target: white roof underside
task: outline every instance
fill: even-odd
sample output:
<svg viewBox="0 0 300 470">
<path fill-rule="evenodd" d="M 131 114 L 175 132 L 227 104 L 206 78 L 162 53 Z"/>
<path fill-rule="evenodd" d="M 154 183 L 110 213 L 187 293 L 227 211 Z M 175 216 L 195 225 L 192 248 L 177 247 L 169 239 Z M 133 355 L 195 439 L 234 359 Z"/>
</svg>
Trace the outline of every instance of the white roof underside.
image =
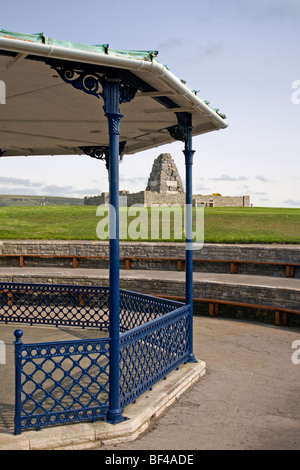
<svg viewBox="0 0 300 470">
<path fill-rule="evenodd" d="M 49 59 L 59 61 L 66 61 L 78 69 L 83 69 L 87 66 L 100 73 L 103 68 L 122 70 L 141 80 L 151 91 L 139 91 L 131 102 L 120 105 L 122 114 L 120 142 L 127 142 L 123 154 L 131 154 L 172 142 L 174 141 L 167 129 L 178 124 L 175 112 L 189 112 L 192 116 L 193 136 L 227 127 L 227 122 L 167 69 L 157 61 L 139 60 L 116 55 L 100 54 L 70 48 L 58 47 L 5 38 L 0 38 L 0 77 L 6 86 L 6 105 L 0 105 L 0 148 L 3 152 L 3 156 L 48 155 L 82 155 L 81 147 L 109 146 L 108 126 L 103 109 L 103 100 L 85 93 L 64 82 L 55 70 L 47 63 Z M 158 102 L 157 97 L 166 97 Z"/>
</svg>

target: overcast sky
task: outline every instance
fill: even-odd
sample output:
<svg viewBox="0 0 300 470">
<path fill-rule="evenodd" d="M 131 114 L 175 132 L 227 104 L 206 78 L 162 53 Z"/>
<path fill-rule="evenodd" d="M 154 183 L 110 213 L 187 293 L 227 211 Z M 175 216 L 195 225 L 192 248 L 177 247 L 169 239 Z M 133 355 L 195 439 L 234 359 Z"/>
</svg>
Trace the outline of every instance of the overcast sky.
<svg viewBox="0 0 300 470">
<path fill-rule="evenodd" d="M 224 195 L 250 195 L 254 206 L 293 207 L 300 208 L 299 137 L 300 109 L 299 27 L 300 21 L 300 0 L 151 0 L 115 0 L 110 2 L 99 0 L 52 0 L 48 3 L 35 0 L 11 0 L 1 4 L 0 28 L 27 34 L 42 32 L 48 37 L 92 45 L 107 43 L 114 49 L 142 49 L 159 51 L 158 59 L 169 66 L 173 73 L 186 81 L 191 89 L 200 90 L 198 95 L 226 114 L 229 124 L 228 129 L 196 137 L 192 145 L 196 151 L 194 159 L 194 194 L 218 192 Z M 54 195 L 80 197 L 99 194 L 108 190 L 107 174 L 104 163 L 87 157 L 48 157 L 4 158 L 0 159 L 0 194 Z M 170 152 L 184 181 L 184 160 L 181 143 L 175 143 L 131 156 L 125 156 L 120 169 L 120 188 L 133 192 L 145 189 L 154 159 L 162 152 Z"/>
</svg>

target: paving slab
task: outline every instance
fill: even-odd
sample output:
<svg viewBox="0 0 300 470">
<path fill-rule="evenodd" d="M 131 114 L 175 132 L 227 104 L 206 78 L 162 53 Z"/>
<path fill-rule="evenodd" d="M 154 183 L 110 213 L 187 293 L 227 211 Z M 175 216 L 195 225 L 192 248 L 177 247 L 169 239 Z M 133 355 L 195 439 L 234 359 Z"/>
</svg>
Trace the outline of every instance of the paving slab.
<svg viewBox="0 0 300 470">
<path fill-rule="evenodd" d="M 54 279 L 72 279 L 89 278 L 104 279 L 108 278 L 109 272 L 107 269 L 79 268 L 46 267 L 0 267 L 0 280 L 6 280 L 10 282 L 17 282 L 24 277 L 43 278 L 50 281 Z M 238 284 L 282 288 L 300 290 L 300 278 L 293 278 L 240 274 L 209 273 L 205 272 L 193 272 L 194 281 L 202 281 L 231 284 L 234 285 Z M 120 269 L 120 277 L 123 279 L 153 279 L 162 280 L 167 278 L 172 281 L 173 280 L 185 282 L 185 273 L 178 271 L 146 270 L 124 270 Z"/>
</svg>

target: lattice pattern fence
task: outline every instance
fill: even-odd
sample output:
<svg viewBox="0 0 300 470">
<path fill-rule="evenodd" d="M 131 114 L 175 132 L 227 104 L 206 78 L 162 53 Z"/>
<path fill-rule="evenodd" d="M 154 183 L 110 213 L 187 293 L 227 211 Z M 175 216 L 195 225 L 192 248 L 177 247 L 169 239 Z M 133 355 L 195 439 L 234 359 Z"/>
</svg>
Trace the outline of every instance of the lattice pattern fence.
<svg viewBox="0 0 300 470">
<path fill-rule="evenodd" d="M 109 323 L 109 288 L 103 287 L 32 284 L 4 283 L 0 283 L 0 321 L 47 325 L 81 327 L 94 327 L 102 329 L 108 329 Z"/>
<path fill-rule="evenodd" d="M 20 334 L 17 329 L 16 336 L 16 376 L 19 382 L 17 385 L 15 433 L 19 434 L 22 430 L 33 428 L 39 430 L 43 426 L 55 425 L 85 420 L 94 420 L 104 418 L 107 412 L 109 403 L 109 339 L 85 340 L 27 345 L 20 343 Z"/>
<path fill-rule="evenodd" d="M 133 402 L 138 397 L 173 370 L 178 367 L 183 363 L 187 361 L 189 353 L 189 307 L 185 306 L 121 335 L 120 340 L 120 381 L 121 385 L 120 396 L 121 406 L 124 407 Z"/>
<path fill-rule="evenodd" d="M 125 332 L 133 329 L 145 323 L 149 322 L 178 308 L 182 304 L 169 300 L 167 300 L 154 297 L 129 291 L 121 290 L 120 293 L 120 331 Z"/>
<path fill-rule="evenodd" d="M 16 400 L 15 433 L 19 434 L 22 430 L 85 420 L 105 419 L 109 406 L 110 381 L 109 376 L 111 339 L 107 338 L 34 344 L 22 344 L 22 330 L 17 330 L 15 343 L 16 351 Z M 120 295 L 120 401 L 122 409 L 188 359 L 189 345 L 189 307 L 177 302 L 157 298 L 147 295 L 121 290 Z M 0 321 L 61 326 L 98 328 L 102 330 L 109 330 L 109 287 L 103 287 L 4 283 L 0 283 Z"/>
</svg>

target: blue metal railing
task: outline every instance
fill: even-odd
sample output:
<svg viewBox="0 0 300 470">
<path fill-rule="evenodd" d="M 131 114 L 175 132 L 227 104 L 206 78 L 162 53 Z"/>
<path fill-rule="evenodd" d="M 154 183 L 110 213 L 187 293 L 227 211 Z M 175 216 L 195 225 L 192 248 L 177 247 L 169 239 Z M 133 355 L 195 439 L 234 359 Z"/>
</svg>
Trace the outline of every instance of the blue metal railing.
<svg viewBox="0 0 300 470">
<path fill-rule="evenodd" d="M 32 344 L 23 344 L 21 340 L 22 331 L 18 329 L 15 333 L 16 339 L 15 343 L 16 353 L 16 400 L 15 423 L 15 434 L 20 434 L 23 430 L 33 428 L 38 430 L 45 426 L 88 420 L 105 419 L 109 404 L 109 351 L 110 339 L 86 340 Z"/>
<path fill-rule="evenodd" d="M 8 323 L 9 322 L 50 325 L 58 326 L 87 327 L 92 327 L 107 330 L 109 326 L 109 289 L 105 287 L 35 284 L 7 283 L 0 283 L 0 321 Z"/>
<path fill-rule="evenodd" d="M 141 294 L 130 291 L 120 290 L 120 331 L 123 332 L 131 330 L 143 324 L 159 318 L 159 317 L 177 309 L 183 305 L 181 303 L 170 300 L 154 297 L 149 295 Z"/>
<path fill-rule="evenodd" d="M 78 421 L 104 419 L 109 411 L 111 338 L 105 338 L 33 344 L 22 344 L 22 330 L 15 331 L 16 392 L 15 433 L 19 434 L 26 429 L 34 429 Z M 190 328 L 189 323 L 189 306 L 176 302 L 137 293 L 120 290 L 120 354 L 119 365 L 120 387 L 119 392 L 120 404 L 122 409 L 181 364 L 188 361 Z M 61 326 L 90 327 L 109 330 L 109 287 L 102 287 L 4 283 L 0 283 L 0 321 Z"/>
<path fill-rule="evenodd" d="M 168 375 L 172 371 L 188 360 L 189 352 L 189 306 L 184 306 L 164 315 L 125 333 L 120 336 L 120 398 L 121 406 L 124 407 L 133 402 L 139 396 L 151 388 L 156 383 Z"/>
</svg>

